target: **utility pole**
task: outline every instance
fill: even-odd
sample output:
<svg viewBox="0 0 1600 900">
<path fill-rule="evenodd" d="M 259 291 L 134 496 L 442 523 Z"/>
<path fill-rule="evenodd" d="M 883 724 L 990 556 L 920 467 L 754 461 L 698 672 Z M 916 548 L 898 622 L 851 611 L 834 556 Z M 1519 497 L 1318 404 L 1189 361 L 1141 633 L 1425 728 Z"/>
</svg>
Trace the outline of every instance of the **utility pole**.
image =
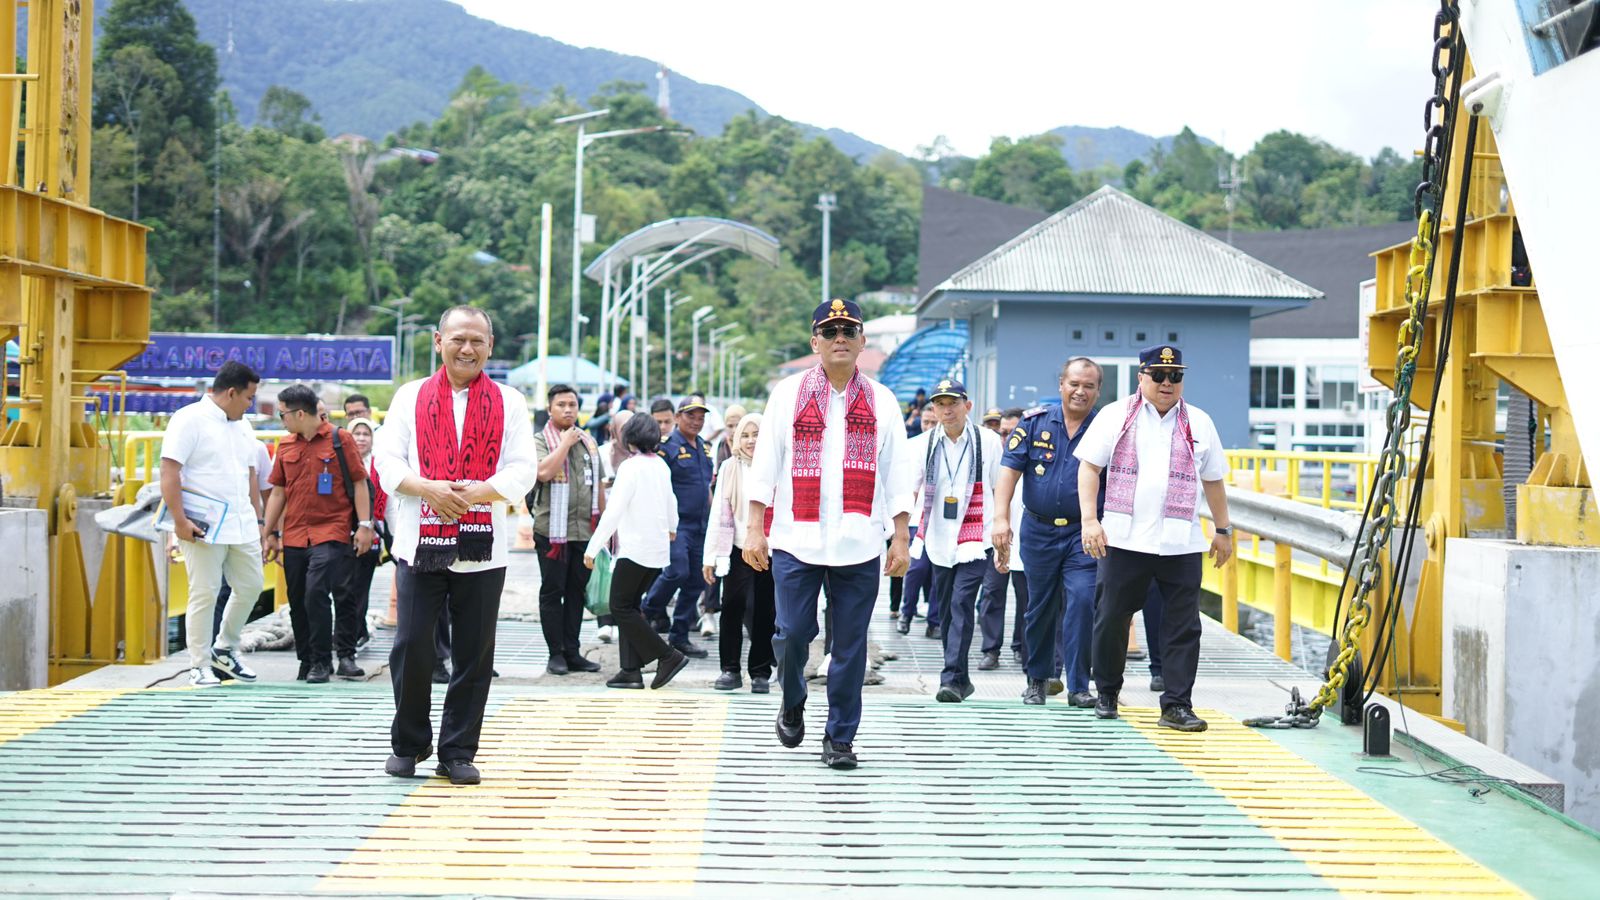
<svg viewBox="0 0 1600 900">
<path fill-rule="evenodd" d="M 825 303 L 829 301 L 830 295 L 831 214 L 837 207 L 835 193 L 829 192 L 819 195 L 815 208 L 822 212 L 821 273 L 821 302 Z"/>
<path fill-rule="evenodd" d="M 716 318 L 716 313 L 711 305 L 703 305 L 692 314 L 692 346 L 690 364 L 690 388 L 705 391 L 705 386 L 699 381 L 700 333 L 701 322 L 708 322 Z"/>
<path fill-rule="evenodd" d="M 549 308 L 551 268 L 551 250 L 553 223 L 553 213 L 551 204 L 545 202 L 541 207 L 540 269 L 538 291 L 539 326 L 538 331 L 538 350 L 540 363 L 536 394 L 534 400 L 537 408 L 544 408 L 548 386 L 549 343 L 548 339 L 550 312 Z M 576 384 L 576 365 L 577 355 L 575 351 L 571 355 L 573 380 Z"/>
</svg>

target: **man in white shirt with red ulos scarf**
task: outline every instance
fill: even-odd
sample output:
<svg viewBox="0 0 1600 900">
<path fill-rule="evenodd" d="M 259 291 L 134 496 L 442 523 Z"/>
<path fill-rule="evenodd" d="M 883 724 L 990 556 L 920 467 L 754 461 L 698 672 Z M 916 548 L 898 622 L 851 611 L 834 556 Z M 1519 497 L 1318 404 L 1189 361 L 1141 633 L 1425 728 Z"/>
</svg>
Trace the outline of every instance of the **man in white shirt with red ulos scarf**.
<svg viewBox="0 0 1600 900">
<path fill-rule="evenodd" d="M 434 635 L 441 607 L 449 607 L 452 666 L 439 731 L 437 772 L 456 784 L 477 784 L 480 776 L 474 764 L 492 673 L 497 618 L 509 552 L 508 502 L 525 496 L 536 481 L 537 457 L 526 402 L 518 391 L 492 381 L 482 369 L 493 350 L 492 322 L 482 309 L 460 305 L 444 312 L 433 339 L 443 365 L 431 377 L 410 382 L 397 389 L 384 425 L 374 437 L 374 463 L 388 492 L 398 593 L 398 627 L 390 662 L 396 709 L 391 731 L 392 755 L 384 767 L 390 775 L 409 778 L 432 751 L 431 690 L 436 651 Z"/>
<path fill-rule="evenodd" d="M 905 435 L 896 398 L 889 389 L 860 373 L 855 364 L 866 343 L 859 306 L 837 299 L 819 305 L 813 313 L 811 347 L 821 357 L 819 366 L 783 380 L 772 391 L 749 475 L 750 518 L 742 556 L 757 572 L 772 567 L 776 592 L 776 632 L 772 642 L 784 699 L 775 729 L 782 745 L 793 748 L 804 741 L 805 666 L 811 642 L 817 634 L 817 597 L 826 577 L 833 617 L 834 637 L 827 686 L 829 709 L 821 760 L 832 768 L 847 769 L 858 765 L 853 745 L 861 714 L 861 691 L 866 669 L 867 630 L 878 593 L 880 574 L 901 575 L 907 570 L 911 495 L 903 470 L 894 466 Z M 770 539 L 763 526 L 771 506 Z M 887 541 L 888 558 L 879 565 Z"/>
<path fill-rule="evenodd" d="M 1102 408 L 1077 448 L 1083 548 L 1100 561 L 1099 577 L 1103 591 L 1094 624 L 1092 669 L 1099 692 L 1095 710 L 1100 719 L 1116 718 L 1126 659 L 1128 626 L 1133 613 L 1143 607 L 1152 580 L 1162 596 L 1161 647 L 1165 688 L 1160 697 L 1162 726 L 1185 732 L 1204 732 L 1208 724 L 1193 713 L 1192 698 L 1202 628 L 1198 608 L 1203 555 L 1208 552 L 1220 568 L 1232 554 L 1231 529 L 1223 480 L 1228 470 L 1225 451 L 1211 417 L 1182 399 L 1185 370 L 1180 349 L 1160 344 L 1140 352 L 1139 391 L 1126 401 Z M 1202 490 L 1216 527 L 1216 536 L 1208 542 L 1199 522 L 1198 503 Z M 1101 524 L 1096 507 L 1102 469 L 1106 472 L 1105 523 Z"/>
</svg>

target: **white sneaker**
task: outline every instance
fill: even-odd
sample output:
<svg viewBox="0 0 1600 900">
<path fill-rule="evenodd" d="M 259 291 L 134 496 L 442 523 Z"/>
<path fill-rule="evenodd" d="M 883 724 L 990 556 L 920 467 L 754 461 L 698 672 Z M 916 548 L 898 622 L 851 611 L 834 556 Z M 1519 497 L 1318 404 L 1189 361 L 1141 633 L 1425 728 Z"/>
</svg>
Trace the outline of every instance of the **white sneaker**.
<svg viewBox="0 0 1600 900">
<path fill-rule="evenodd" d="M 710 613 L 706 613 L 702 615 L 700 622 L 700 630 L 701 636 L 706 637 L 714 636 L 716 632 L 715 623 L 715 617 Z"/>
<path fill-rule="evenodd" d="M 608 644 L 612 643 L 615 639 L 616 633 L 616 626 L 601 626 L 597 632 L 597 638 L 600 642 Z"/>
<path fill-rule="evenodd" d="M 220 680 L 208 665 L 207 667 L 190 668 L 189 683 L 191 687 L 204 687 L 220 685 Z"/>
<path fill-rule="evenodd" d="M 220 649 L 213 648 L 211 664 L 212 668 L 228 674 L 241 682 L 253 682 L 257 679 L 257 675 L 240 661 L 232 649 Z"/>
</svg>

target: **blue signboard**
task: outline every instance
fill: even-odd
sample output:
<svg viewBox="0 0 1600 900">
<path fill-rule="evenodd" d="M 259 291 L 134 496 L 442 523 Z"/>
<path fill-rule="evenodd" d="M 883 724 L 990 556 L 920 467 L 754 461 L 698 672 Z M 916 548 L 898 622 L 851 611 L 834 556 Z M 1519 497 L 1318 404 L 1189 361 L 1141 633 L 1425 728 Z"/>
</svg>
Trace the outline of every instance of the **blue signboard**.
<svg viewBox="0 0 1600 900">
<path fill-rule="evenodd" d="M 288 337 L 268 335 L 152 333 L 148 348 L 124 367 L 130 379 L 208 380 L 229 360 L 239 360 L 254 369 L 265 380 L 283 381 L 388 382 L 393 381 L 394 338 L 376 336 L 308 336 Z"/>
</svg>

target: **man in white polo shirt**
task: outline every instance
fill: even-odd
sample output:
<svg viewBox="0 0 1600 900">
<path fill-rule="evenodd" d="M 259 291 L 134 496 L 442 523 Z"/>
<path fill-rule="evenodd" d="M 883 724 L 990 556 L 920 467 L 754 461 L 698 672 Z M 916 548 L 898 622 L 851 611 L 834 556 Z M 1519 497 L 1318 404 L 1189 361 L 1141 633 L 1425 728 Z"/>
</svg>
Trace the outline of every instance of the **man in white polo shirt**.
<svg viewBox="0 0 1600 900">
<path fill-rule="evenodd" d="M 209 686 L 220 683 L 215 669 L 247 683 L 257 676 L 236 657 L 239 634 L 262 589 L 262 512 L 256 472 L 257 440 L 243 416 L 253 402 L 260 378 L 245 364 L 229 360 L 217 372 L 208 395 L 174 413 L 163 436 L 160 482 L 162 497 L 185 561 L 189 586 L 186 614 L 186 641 L 191 663 L 190 685 Z M 220 627 L 214 635 L 213 609 L 225 576 L 231 591 Z"/>
<path fill-rule="evenodd" d="M 1107 406 L 1097 415 L 1074 454 L 1079 458 L 1079 493 L 1084 551 L 1102 561 L 1099 574 L 1104 592 L 1095 618 L 1092 667 L 1099 694 L 1095 709 L 1098 718 L 1116 718 L 1126 659 L 1128 627 L 1133 613 L 1143 607 L 1152 580 L 1162 596 L 1161 646 L 1165 686 L 1159 725 L 1187 732 L 1205 731 L 1208 724 L 1193 713 L 1191 694 L 1197 668 L 1201 629 L 1198 606 L 1203 554 L 1208 551 L 1219 568 L 1231 556 L 1231 529 L 1223 480 L 1228 470 L 1224 448 L 1211 417 L 1182 399 L 1185 370 L 1180 349 L 1159 344 L 1140 352 L 1139 391 L 1126 401 Z M 1216 528 L 1216 536 L 1208 542 L 1199 522 L 1198 502 L 1202 489 Z M 1100 523 L 1095 502 L 1103 469 L 1107 473 L 1104 524 Z"/>
</svg>

